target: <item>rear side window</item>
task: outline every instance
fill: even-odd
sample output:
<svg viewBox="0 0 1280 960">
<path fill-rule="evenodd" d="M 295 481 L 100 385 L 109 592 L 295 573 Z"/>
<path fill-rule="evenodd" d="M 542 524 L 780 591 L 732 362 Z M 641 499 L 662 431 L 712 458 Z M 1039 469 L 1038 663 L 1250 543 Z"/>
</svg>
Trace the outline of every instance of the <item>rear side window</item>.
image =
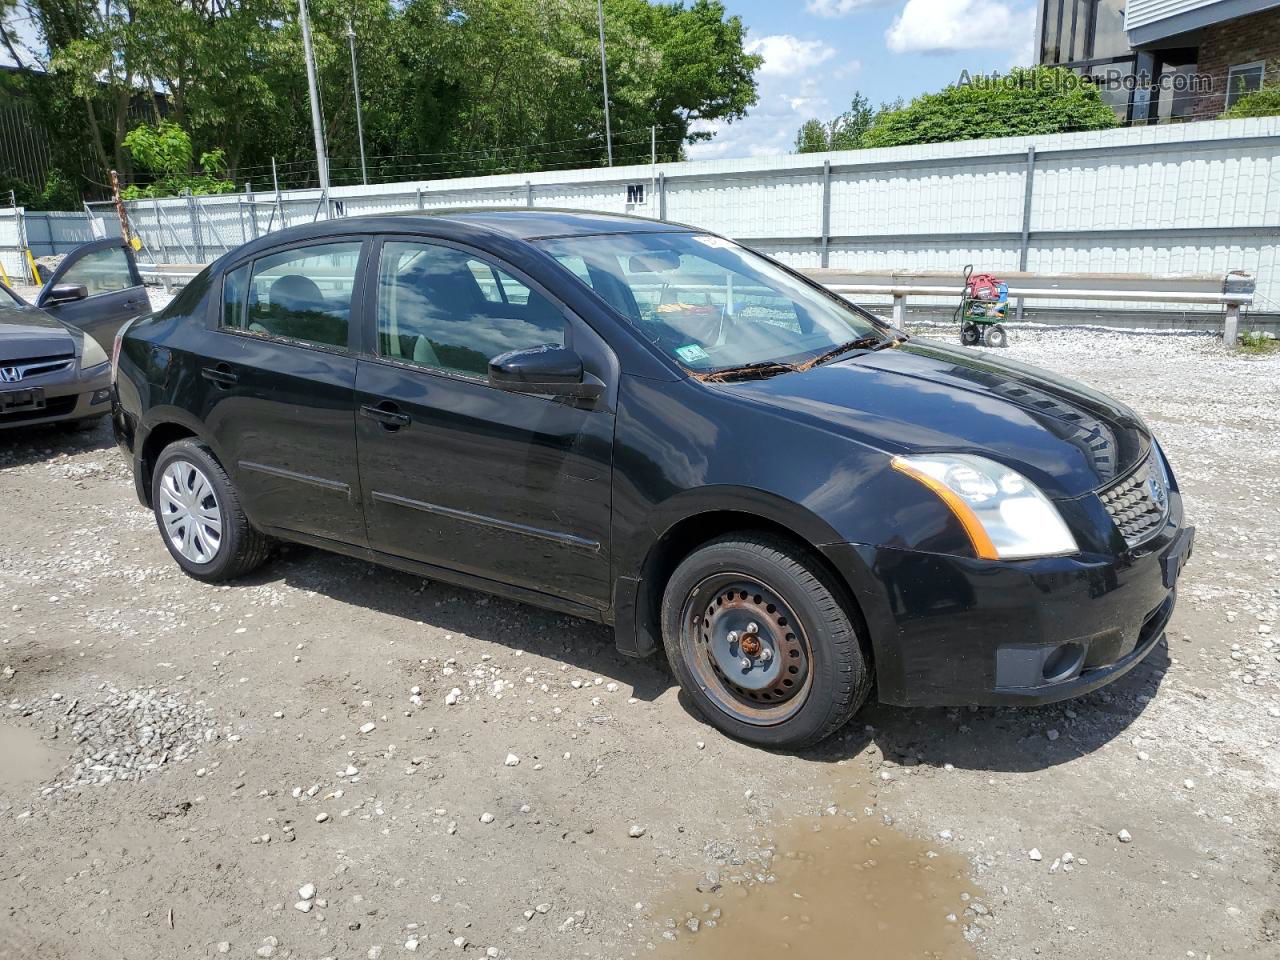
<svg viewBox="0 0 1280 960">
<path fill-rule="evenodd" d="M 358 240 L 305 247 L 270 255 L 229 273 L 224 280 L 222 326 L 264 336 L 276 337 L 320 345 L 345 348 L 348 342 L 353 293 L 362 244 Z"/>
<path fill-rule="evenodd" d="M 59 284 L 84 285 L 89 296 L 129 289 L 136 285 L 124 247 L 111 247 L 88 253 L 72 264 L 59 280 Z"/>
<path fill-rule="evenodd" d="M 378 340 L 380 356 L 474 377 L 486 377 L 489 360 L 507 351 L 549 344 L 564 345 L 566 320 L 554 304 L 501 269 L 457 249 L 433 244 L 389 241 L 383 246 L 378 275 Z"/>
</svg>

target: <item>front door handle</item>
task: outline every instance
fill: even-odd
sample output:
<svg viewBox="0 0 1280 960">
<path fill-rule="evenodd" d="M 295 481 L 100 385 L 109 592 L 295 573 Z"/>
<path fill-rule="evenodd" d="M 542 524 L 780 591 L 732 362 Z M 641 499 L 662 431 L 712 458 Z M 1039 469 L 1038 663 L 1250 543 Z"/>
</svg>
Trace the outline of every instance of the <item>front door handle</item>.
<svg viewBox="0 0 1280 960">
<path fill-rule="evenodd" d="M 407 414 L 403 413 L 395 403 L 388 401 L 384 401 L 376 406 L 370 405 L 362 405 L 360 411 L 362 415 L 379 423 L 387 430 L 394 431 L 407 426 L 411 423 L 411 417 Z"/>
<path fill-rule="evenodd" d="M 232 371 L 231 367 L 225 363 L 219 363 L 215 366 L 202 368 L 201 373 L 202 377 L 220 387 L 227 388 L 238 382 L 238 375 Z"/>
</svg>

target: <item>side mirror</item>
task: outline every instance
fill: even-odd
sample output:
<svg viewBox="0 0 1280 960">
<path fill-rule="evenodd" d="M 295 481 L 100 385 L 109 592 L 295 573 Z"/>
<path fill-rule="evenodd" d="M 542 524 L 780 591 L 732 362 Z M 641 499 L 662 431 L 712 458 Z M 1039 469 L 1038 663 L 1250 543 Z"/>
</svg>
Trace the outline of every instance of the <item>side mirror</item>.
<svg viewBox="0 0 1280 960">
<path fill-rule="evenodd" d="M 50 289 L 47 296 L 43 298 L 43 303 L 53 305 L 74 302 L 86 299 L 88 295 L 87 289 L 84 285 L 70 284 L 60 284 Z"/>
<path fill-rule="evenodd" d="M 508 352 L 491 359 L 488 369 L 488 381 L 491 386 L 511 392 L 589 399 L 594 399 L 602 393 L 603 387 L 597 382 L 586 382 L 581 357 L 575 352 L 562 346 L 545 345 Z"/>
</svg>

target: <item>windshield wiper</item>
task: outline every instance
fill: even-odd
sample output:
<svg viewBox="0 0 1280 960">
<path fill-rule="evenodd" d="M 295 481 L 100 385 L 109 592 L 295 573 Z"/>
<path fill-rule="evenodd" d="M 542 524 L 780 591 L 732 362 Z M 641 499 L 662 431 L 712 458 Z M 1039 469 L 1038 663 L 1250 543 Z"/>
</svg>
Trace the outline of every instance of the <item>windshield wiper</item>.
<svg viewBox="0 0 1280 960">
<path fill-rule="evenodd" d="M 763 379 L 783 373 L 795 371 L 800 368 L 795 365 L 773 361 L 760 361 L 721 369 L 704 374 L 696 375 L 705 382 L 722 382 L 739 379 Z"/>
<path fill-rule="evenodd" d="M 807 370 L 854 350 L 861 349 L 872 349 L 885 342 L 882 337 L 868 335 L 839 345 L 797 366 L 797 370 Z"/>
</svg>

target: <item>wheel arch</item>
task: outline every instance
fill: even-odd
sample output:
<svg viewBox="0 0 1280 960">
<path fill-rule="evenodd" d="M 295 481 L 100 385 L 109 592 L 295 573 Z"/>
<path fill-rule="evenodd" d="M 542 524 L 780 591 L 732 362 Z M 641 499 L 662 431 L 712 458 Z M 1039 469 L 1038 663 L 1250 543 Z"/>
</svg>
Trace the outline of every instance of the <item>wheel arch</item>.
<svg viewBox="0 0 1280 960">
<path fill-rule="evenodd" d="M 872 657 L 872 646 L 861 607 L 849 583 L 819 547 L 837 540 L 837 535 L 824 521 L 803 507 L 757 490 L 740 499 L 723 489 L 707 488 L 708 492 L 677 509 L 663 510 L 661 519 L 644 527 L 649 531 L 659 531 L 639 550 L 634 551 L 617 580 L 615 602 L 615 638 L 620 653 L 635 657 L 648 656 L 662 647 L 660 612 L 663 593 L 672 573 L 681 561 L 700 546 L 728 533 L 765 533 L 787 541 L 804 551 L 813 564 L 829 579 L 858 630 L 869 664 Z"/>
<path fill-rule="evenodd" d="M 207 436 L 200 423 L 184 411 L 176 409 L 158 409 L 153 412 L 137 450 L 136 483 L 139 497 L 146 506 L 151 507 L 151 489 L 155 464 L 163 450 L 176 441 L 189 438 L 198 440 L 210 448 L 216 459 L 226 467 L 225 462 Z"/>
</svg>

